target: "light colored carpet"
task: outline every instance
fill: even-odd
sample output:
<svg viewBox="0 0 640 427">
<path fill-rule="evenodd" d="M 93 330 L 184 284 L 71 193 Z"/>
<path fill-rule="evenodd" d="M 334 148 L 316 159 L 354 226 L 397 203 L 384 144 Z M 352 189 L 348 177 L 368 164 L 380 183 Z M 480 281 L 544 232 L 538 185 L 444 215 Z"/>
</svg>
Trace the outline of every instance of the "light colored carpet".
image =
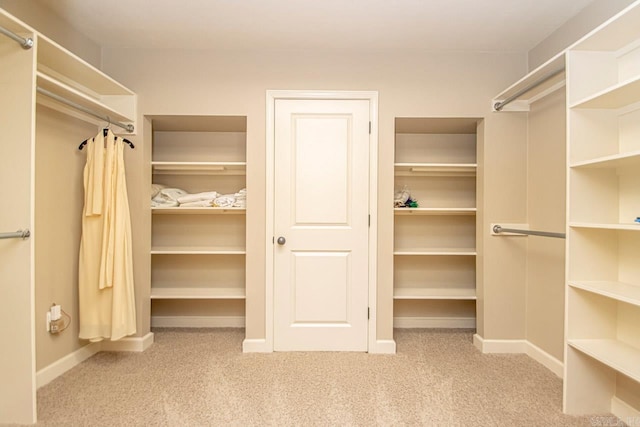
<svg viewBox="0 0 640 427">
<path fill-rule="evenodd" d="M 207 426 L 220 425 L 243 426 L 263 425 L 284 426 L 372 426 L 377 425 L 416 426 L 590 426 L 590 418 L 565 416 L 561 413 L 562 381 L 541 365 L 524 355 L 482 355 L 472 344 L 472 332 L 455 330 L 396 330 L 397 355 L 371 355 L 363 353 L 298 353 L 242 354 L 241 349 L 244 333 L 243 329 L 155 329 L 155 344 L 143 353 L 99 353 L 37 391 L 39 426 Z"/>
</svg>

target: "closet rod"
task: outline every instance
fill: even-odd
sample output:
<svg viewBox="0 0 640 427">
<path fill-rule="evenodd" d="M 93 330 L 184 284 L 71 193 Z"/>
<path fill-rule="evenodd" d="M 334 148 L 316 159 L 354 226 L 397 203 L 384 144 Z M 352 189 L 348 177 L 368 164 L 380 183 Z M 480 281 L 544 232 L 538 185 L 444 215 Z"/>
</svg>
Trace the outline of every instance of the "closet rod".
<svg viewBox="0 0 640 427">
<path fill-rule="evenodd" d="M 32 38 L 25 38 L 21 37 L 5 28 L 1 26 L 0 27 L 0 33 L 1 33 L 10 38 L 18 43 L 25 49 L 29 49 L 33 47 L 34 46 L 34 42 Z"/>
<path fill-rule="evenodd" d="M 562 238 L 566 238 L 565 233 L 550 232 L 529 230 L 513 229 L 508 228 L 504 228 L 499 225 L 493 225 L 493 232 L 497 234 L 504 232 L 520 234 L 527 235 L 532 235 L 545 237 Z"/>
<path fill-rule="evenodd" d="M 18 230 L 17 232 L 9 233 L 0 233 L 0 239 L 20 238 L 25 239 L 29 237 L 30 237 L 30 232 L 27 228 L 27 230 Z"/>
<path fill-rule="evenodd" d="M 81 105 L 68 100 L 54 93 L 40 87 L 36 87 L 37 92 L 49 97 L 62 103 L 72 107 L 85 113 L 114 125 L 115 125 L 124 129 L 131 133 L 134 131 L 134 126 L 131 124 L 126 124 L 118 122 L 113 121 L 107 116 L 102 115 L 91 110 Z"/>
<path fill-rule="evenodd" d="M 545 76 L 519 91 L 518 92 L 502 101 L 494 103 L 494 108 L 496 111 L 500 111 L 508 104 L 515 100 L 522 95 L 532 89 L 536 87 L 550 79 L 560 74 L 565 71 L 564 67 L 560 69 Z"/>
</svg>

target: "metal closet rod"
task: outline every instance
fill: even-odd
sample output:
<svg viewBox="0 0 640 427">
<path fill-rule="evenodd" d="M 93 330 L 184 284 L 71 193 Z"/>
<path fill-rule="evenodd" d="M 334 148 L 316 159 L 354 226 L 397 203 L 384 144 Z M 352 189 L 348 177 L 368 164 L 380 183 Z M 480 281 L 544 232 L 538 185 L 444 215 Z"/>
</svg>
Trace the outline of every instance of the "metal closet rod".
<svg viewBox="0 0 640 427">
<path fill-rule="evenodd" d="M 134 131 L 134 126 L 131 124 L 127 124 L 119 122 L 113 121 L 107 116 L 97 113 L 81 105 L 68 100 L 54 93 L 40 87 L 36 87 L 37 92 L 49 97 L 64 104 L 97 118 L 124 129 L 131 133 Z"/>
<path fill-rule="evenodd" d="M 550 79 L 560 74 L 565 71 L 564 67 L 560 69 L 546 76 L 545 76 L 519 91 L 518 92 L 502 101 L 494 103 L 494 108 L 496 111 L 500 111 L 508 104 L 515 100 L 522 95 L 532 89 L 540 85 Z"/>
<path fill-rule="evenodd" d="M 560 238 L 566 238 L 565 233 L 550 232 L 542 231 L 527 230 L 517 229 L 504 228 L 499 225 L 494 225 L 493 230 L 494 233 L 499 234 L 503 232 L 506 232 L 527 235 L 532 235 L 545 237 Z"/>
<path fill-rule="evenodd" d="M 0 33 L 1 33 L 10 38 L 18 43 L 25 49 L 29 49 L 33 47 L 34 46 L 34 42 L 32 38 L 25 38 L 21 37 L 5 28 L 1 26 L 0 27 Z"/>
<path fill-rule="evenodd" d="M 27 230 L 19 230 L 15 232 L 9 233 L 0 233 L 0 239 L 20 238 L 25 239 L 29 237 L 30 237 L 30 232 L 27 228 Z"/>
</svg>

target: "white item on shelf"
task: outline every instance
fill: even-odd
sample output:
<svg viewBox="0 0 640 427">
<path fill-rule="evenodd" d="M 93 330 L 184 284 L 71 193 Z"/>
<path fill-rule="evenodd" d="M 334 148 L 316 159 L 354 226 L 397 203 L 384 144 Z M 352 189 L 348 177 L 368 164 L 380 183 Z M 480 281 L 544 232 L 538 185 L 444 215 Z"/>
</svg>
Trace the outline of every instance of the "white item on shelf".
<svg viewBox="0 0 640 427">
<path fill-rule="evenodd" d="M 234 204 L 236 200 L 234 195 L 230 194 L 226 195 L 222 195 L 218 197 L 214 200 L 213 205 L 215 207 L 232 207 Z"/>
<path fill-rule="evenodd" d="M 178 202 L 182 205 L 193 202 L 204 201 L 212 201 L 216 199 L 220 194 L 215 191 L 209 191 L 207 192 L 203 192 L 191 194 L 187 194 L 178 198 Z"/>
<path fill-rule="evenodd" d="M 160 190 L 157 196 L 152 199 L 151 203 L 152 207 L 174 207 L 179 205 L 178 198 L 189 193 L 181 189 L 177 188 L 164 188 Z"/>
</svg>

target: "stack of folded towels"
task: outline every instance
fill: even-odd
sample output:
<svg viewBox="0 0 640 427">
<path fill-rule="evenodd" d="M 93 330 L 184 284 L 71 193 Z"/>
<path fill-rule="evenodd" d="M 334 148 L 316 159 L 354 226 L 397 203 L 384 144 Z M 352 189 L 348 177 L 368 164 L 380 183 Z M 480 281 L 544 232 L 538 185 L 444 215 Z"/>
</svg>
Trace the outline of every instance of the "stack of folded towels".
<svg viewBox="0 0 640 427">
<path fill-rule="evenodd" d="M 232 194 L 220 194 L 215 191 L 210 191 L 191 194 L 179 188 L 168 188 L 158 184 L 152 184 L 151 199 L 151 207 L 217 207 L 228 208 L 233 207 L 242 208 L 246 208 L 246 189 L 243 189 L 236 193 Z"/>
</svg>

